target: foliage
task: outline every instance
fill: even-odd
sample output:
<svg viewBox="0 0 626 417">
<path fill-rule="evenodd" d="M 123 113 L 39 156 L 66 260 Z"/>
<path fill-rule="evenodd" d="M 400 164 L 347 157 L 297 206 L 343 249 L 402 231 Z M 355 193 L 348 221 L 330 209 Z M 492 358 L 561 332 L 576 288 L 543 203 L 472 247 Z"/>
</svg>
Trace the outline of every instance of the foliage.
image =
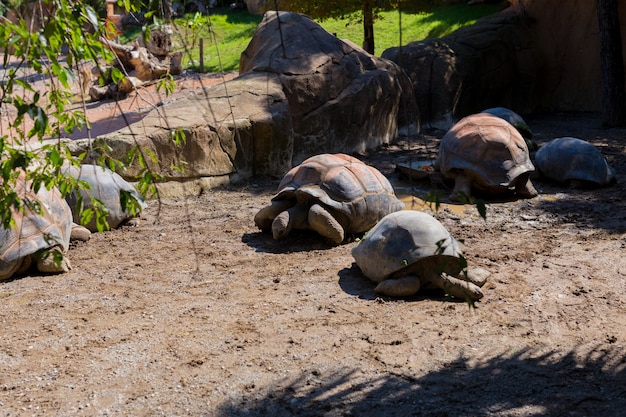
<svg viewBox="0 0 626 417">
<path fill-rule="evenodd" d="M 84 184 L 62 174 L 62 168 L 67 165 L 79 165 L 85 155 L 74 156 L 61 139 L 65 133 L 84 127 L 87 123 L 84 111 L 72 109 L 72 86 L 75 81 L 75 72 L 80 77 L 79 65 L 86 60 L 98 63 L 102 60 L 112 62 L 112 53 L 97 39 L 106 30 L 95 10 L 86 3 L 75 0 L 40 0 L 32 4 L 12 21 L 0 16 L 0 44 L 5 46 L 3 53 L 3 73 L 0 85 L 0 112 L 3 116 L 8 115 L 8 123 L 0 128 L 0 218 L 5 228 L 13 224 L 12 210 L 19 210 L 33 203 L 22 200 L 16 192 L 16 183 L 25 179 L 36 193 L 42 186 L 48 189 L 56 187 L 65 195 L 77 189 L 86 188 Z M 28 83 L 29 76 L 45 80 L 45 91 L 37 91 Z M 139 183 L 149 183 L 155 176 L 145 169 Z M 123 166 L 125 161 L 107 161 L 103 159 L 100 164 Z M 121 70 L 113 69 L 113 78 L 120 79 L 126 76 Z M 104 229 L 107 225 L 99 220 L 98 225 Z M 96 215 L 102 218 L 102 210 L 96 210 Z M 144 159 L 143 153 L 139 152 L 137 158 Z M 29 18 L 37 11 L 38 18 Z M 93 206 L 103 206 L 95 201 Z M 57 140 L 43 140 L 47 138 L 57 138 Z"/>
</svg>

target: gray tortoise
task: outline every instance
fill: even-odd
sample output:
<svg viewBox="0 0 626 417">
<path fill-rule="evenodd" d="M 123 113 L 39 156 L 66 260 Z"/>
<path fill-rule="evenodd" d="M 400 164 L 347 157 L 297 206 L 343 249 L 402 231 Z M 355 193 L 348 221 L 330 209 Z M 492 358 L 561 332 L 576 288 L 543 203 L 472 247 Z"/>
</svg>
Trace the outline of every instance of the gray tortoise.
<svg viewBox="0 0 626 417">
<path fill-rule="evenodd" d="M 588 142 L 577 138 L 569 137 L 563 137 L 551 140 L 540 148 L 535 155 L 535 163 L 541 175 L 550 180 L 580 188 L 588 188 L 608 185 L 615 182 L 615 171 L 608 163 L 605 157 L 595 146 Z"/>
<path fill-rule="evenodd" d="M 466 268 L 465 262 L 458 244 L 445 227 L 431 215 L 419 211 L 405 210 L 389 214 L 379 221 L 352 250 L 352 254 L 358 267 L 369 279 L 378 284 L 374 291 L 379 294 L 394 297 L 404 297 L 416 294 L 421 288 L 431 286 L 441 288 L 448 294 L 457 298 L 469 300 L 477 300 L 483 297 L 481 287 L 485 282 L 488 275 L 487 271 L 480 269 L 473 270 Z"/>
<path fill-rule="evenodd" d="M 47 189 L 43 186 L 35 193 L 23 174 L 17 179 L 15 190 L 20 199 L 39 205 L 41 211 L 33 210 L 32 206 L 24 205 L 24 210 L 15 209 L 11 210 L 14 226 L 7 229 L 0 226 L 0 280 L 8 279 L 16 274 L 22 274 L 33 268 L 44 273 L 58 273 L 67 272 L 71 267 L 67 254 L 73 222 L 70 208 L 56 188 Z"/>
<path fill-rule="evenodd" d="M 503 107 L 493 107 L 482 111 L 482 113 L 487 113 L 501 118 L 515 127 L 524 139 L 530 152 L 537 150 L 537 145 L 532 138 L 533 136 L 532 131 L 524 119 L 517 113 L 510 109 Z"/>
<path fill-rule="evenodd" d="M 92 197 L 103 203 L 107 210 L 106 220 L 109 228 L 116 228 L 135 217 L 139 213 L 131 213 L 122 206 L 122 192 L 126 192 L 130 196 L 136 200 L 138 212 L 145 209 L 146 205 L 140 195 L 135 188 L 118 174 L 107 168 L 96 165 L 84 164 L 79 167 L 75 166 L 70 166 L 64 169 L 64 174 L 86 182 L 90 188 L 78 191 L 82 196 L 82 204 L 84 209 L 93 208 Z M 74 222 L 81 224 L 79 199 L 75 191 L 65 197 L 72 211 Z M 95 214 L 85 226 L 92 232 L 98 231 Z"/>
<path fill-rule="evenodd" d="M 443 176 L 455 180 L 455 186 L 449 198 L 454 201 L 464 201 L 470 198 L 473 189 L 496 195 L 514 190 L 517 196 L 524 198 L 531 198 L 539 195 L 530 180 L 530 175 L 535 169 L 531 161 L 527 145 L 518 131 L 510 124 L 499 117 L 484 113 L 480 113 L 465 117 L 455 124 L 442 138 L 435 166 Z"/>
<path fill-rule="evenodd" d="M 390 183 L 379 171 L 355 158 L 342 154 L 320 154 L 309 158 L 289 171 L 283 178 L 279 185 L 277 194 L 273 197 L 270 205 L 260 210 L 254 217 L 255 224 L 263 231 L 271 231 L 275 240 L 283 238 L 295 229 L 313 230 L 325 238 L 331 245 L 338 245 L 342 243 L 347 234 L 364 232 L 370 229 L 376 222 L 387 214 L 402 209 L 405 205 L 398 200 Z"/>
</svg>

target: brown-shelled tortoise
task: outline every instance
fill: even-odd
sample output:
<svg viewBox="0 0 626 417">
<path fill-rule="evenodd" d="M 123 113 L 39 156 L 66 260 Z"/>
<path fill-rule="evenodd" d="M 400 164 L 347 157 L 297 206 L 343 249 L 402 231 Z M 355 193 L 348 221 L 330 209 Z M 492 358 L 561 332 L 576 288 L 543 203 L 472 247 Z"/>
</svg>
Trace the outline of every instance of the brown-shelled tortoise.
<svg viewBox="0 0 626 417">
<path fill-rule="evenodd" d="M 513 190 L 518 197 L 531 198 L 538 195 L 529 177 L 534 170 L 526 143 L 521 135 L 512 125 L 501 118 L 485 113 L 480 113 L 465 117 L 455 124 L 442 138 L 435 166 L 443 176 L 455 180 L 455 186 L 449 198 L 454 201 L 464 201 L 470 198 L 473 189 L 479 190 L 485 193 L 497 195 Z"/>
<path fill-rule="evenodd" d="M 484 297 L 481 288 L 490 273 L 480 268 L 471 269 L 467 267 L 458 243 L 440 222 L 427 213 L 410 210 L 405 210 L 389 214 L 379 221 L 351 251 L 356 263 L 366 277 L 378 284 L 374 290 L 378 294 L 393 297 L 404 297 L 416 294 L 421 288 L 436 287 L 457 298 L 474 301 Z"/>
<path fill-rule="evenodd" d="M 289 171 L 283 178 L 279 185 L 277 194 L 273 197 L 270 205 L 260 210 L 254 218 L 255 224 L 263 231 L 272 231 L 274 239 L 285 238 L 293 229 L 313 230 L 325 238 L 331 245 L 338 245 L 342 243 L 347 234 L 363 233 L 371 228 L 376 222 L 389 213 L 403 209 L 404 205 L 396 196 L 389 180 L 376 169 L 353 157 L 343 154 L 320 154 L 309 158 Z"/>
<path fill-rule="evenodd" d="M 14 225 L 8 228 L 0 227 L 0 280 L 8 279 L 14 275 L 23 274 L 32 268 L 44 273 L 59 273 L 66 272 L 71 268 L 67 254 L 73 224 L 71 211 L 68 205 L 56 188 L 47 189 L 43 185 L 36 194 L 31 188 L 23 174 L 17 178 L 14 190 L 23 203 L 24 209 L 11 209 Z"/>
</svg>

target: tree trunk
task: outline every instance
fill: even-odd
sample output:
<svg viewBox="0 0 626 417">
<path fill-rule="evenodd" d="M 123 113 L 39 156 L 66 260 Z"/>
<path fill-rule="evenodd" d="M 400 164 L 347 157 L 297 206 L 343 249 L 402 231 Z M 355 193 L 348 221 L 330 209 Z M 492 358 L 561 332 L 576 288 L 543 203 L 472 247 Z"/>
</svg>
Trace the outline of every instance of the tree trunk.
<svg viewBox="0 0 626 417">
<path fill-rule="evenodd" d="M 364 34 L 363 49 L 369 53 L 374 55 L 375 46 L 374 42 L 373 13 L 373 0 L 363 0 L 363 22 Z"/>
<path fill-rule="evenodd" d="M 602 102 L 603 124 L 610 127 L 626 126 L 626 90 L 624 76 L 625 76 L 618 10 L 618 0 L 597 0 L 597 11 L 599 27 L 600 51 L 600 60 L 602 80 Z"/>
<path fill-rule="evenodd" d="M 172 16 L 173 12 L 172 11 L 172 0 L 161 0 L 162 14 L 163 19 L 167 22 L 170 23 L 172 20 Z"/>
</svg>

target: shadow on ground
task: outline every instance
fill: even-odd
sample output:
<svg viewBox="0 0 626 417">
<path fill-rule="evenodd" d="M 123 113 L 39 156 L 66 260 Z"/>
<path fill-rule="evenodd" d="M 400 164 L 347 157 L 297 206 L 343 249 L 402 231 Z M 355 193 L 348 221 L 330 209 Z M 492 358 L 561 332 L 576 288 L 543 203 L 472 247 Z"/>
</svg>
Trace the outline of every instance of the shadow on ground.
<svg viewBox="0 0 626 417">
<path fill-rule="evenodd" d="M 573 416 L 622 416 L 626 405 L 626 359 L 619 347 L 595 347 L 584 353 L 573 351 L 562 353 L 537 349 L 525 349 L 496 356 L 484 362 L 462 356 L 452 362 L 444 363 L 439 370 L 416 377 L 410 376 L 410 370 L 396 369 L 383 375 L 364 375 L 359 369 L 343 369 L 331 375 L 321 375 L 317 372 L 304 373 L 294 380 L 280 380 L 273 386 L 260 388 L 263 392 L 244 399 L 240 403 L 223 404 L 216 415 L 221 417 L 242 416 L 462 416 L 510 415 Z"/>
</svg>

